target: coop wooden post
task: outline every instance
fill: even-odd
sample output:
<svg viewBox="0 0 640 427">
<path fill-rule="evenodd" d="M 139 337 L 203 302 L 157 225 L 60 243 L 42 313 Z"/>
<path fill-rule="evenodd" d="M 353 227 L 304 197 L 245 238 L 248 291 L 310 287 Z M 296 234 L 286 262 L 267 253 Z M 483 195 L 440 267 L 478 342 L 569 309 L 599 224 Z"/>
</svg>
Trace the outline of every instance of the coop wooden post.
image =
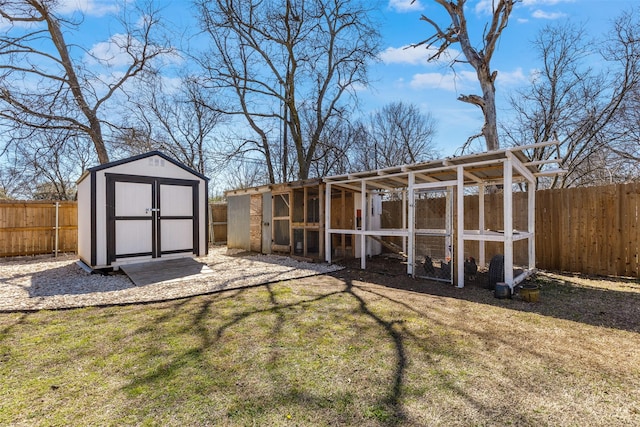
<svg viewBox="0 0 640 427">
<path fill-rule="evenodd" d="M 456 202 L 457 208 L 457 234 L 456 255 L 454 263 L 457 267 L 456 271 L 457 273 L 457 285 L 460 289 L 464 287 L 464 261 L 463 263 L 464 255 L 464 169 L 462 165 L 458 165 L 457 168 L 457 184 L 456 188 L 457 192 Z"/>
<path fill-rule="evenodd" d="M 483 237 L 485 233 L 485 186 L 481 183 L 478 188 L 479 188 L 479 196 L 478 200 L 479 206 L 479 231 L 480 237 L 479 244 L 478 265 L 484 267 L 486 264 L 485 243 L 486 243 Z"/>
<path fill-rule="evenodd" d="M 408 217 L 408 231 L 407 274 L 415 276 L 414 266 L 415 260 L 415 238 L 414 234 L 415 230 L 415 199 L 414 190 L 415 176 L 413 172 L 409 172 L 408 177 L 407 194 L 409 202 Z"/>
<path fill-rule="evenodd" d="M 331 264 L 331 231 L 330 233 L 331 225 L 331 184 L 326 182 L 325 189 L 325 234 L 325 241 L 324 245 L 325 255 L 325 261 Z"/>
<path fill-rule="evenodd" d="M 367 202 L 366 185 L 366 181 L 362 180 L 361 185 L 361 201 L 360 205 L 361 213 L 360 245 L 361 263 L 361 269 L 366 269 L 366 237 L 365 232 L 367 224 Z"/>
<path fill-rule="evenodd" d="M 532 270 L 536 268 L 536 262 L 535 229 L 535 182 L 529 181 L 527 185 L 528 195 L 528 231 L 530 235 L 528 239 L 529 269 Z"/>
<path fill-rule="evenodd" d="M 403 192 L 402 190 L 402 204 L 401 202 L 402 210 L 402 229 L 405 230 L 407 229 L 407 193 L 405 189 Z M 403 235 L 402 240 L 402 249 L 404 253 L 407 253 L 407 237 Z"/>
<path fill-rule="evenodd" d="M 327 228 L 325 211 L 322 206 L 325 206 L 325 199 L 324 188 L 321 182 L 319 185 L 319 190 L 318 194 L 319 198 L 318 208 L 320 212 L 319 213 L 319 224 L 318 237 L 319 241 L 318 256 L 320 257 L 323 252 L 324 254 L 325 246 L 327 239 L 322 237 L 325 232 Z"/>
<path fill-rule="evenodd" d="M 504 165 L 504 183 L 503 188 L 504 218 L 503 222 L 504 226 L 504 274 L 505 283 L 512 287 L 513 285 L 513 198 L 513 164 L 511 156 L 507 156 Z"/>
</svg>

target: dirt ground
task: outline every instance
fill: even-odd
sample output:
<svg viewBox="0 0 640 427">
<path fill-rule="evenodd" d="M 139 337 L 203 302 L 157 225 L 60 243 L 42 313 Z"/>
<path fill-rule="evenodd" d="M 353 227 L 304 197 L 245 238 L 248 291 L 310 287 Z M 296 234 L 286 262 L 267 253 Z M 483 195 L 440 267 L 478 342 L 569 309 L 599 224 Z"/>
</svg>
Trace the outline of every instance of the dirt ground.
<svg viewBox="0 0 640 427">
<path fill-rule="evenodd" d="M 628 278 L 591 276 L 574 273 L 540 271 L 525 280 L 521 286 L 536 284 L 539 289 L 539 300 L 535 302 L 524 301 L 520 293 L 520 287 L 516 287 L 514 295 L 510 298 L 496 298 L 495 293 L 488 286 L 488 274 L 486 270 L 479 271 L 472 280 L 466 279 L 464 289 L 445 282 L 428 280 L 420 278 L 412 278 L 406 274 L 406 264 L 393 256 L 382 255 L 367 259 L 367 270 L 360 270 L 360 259 L 338 261 L 347 269 L 330 274 L 334 276 L 378 284 L 397 289 L 446 297 L 450 297 L 489 305 L 510 307 L 518 310 L 583 322 L 598 326 L 604 326 L 640 332 L 640 278 Z"/>
</svg>

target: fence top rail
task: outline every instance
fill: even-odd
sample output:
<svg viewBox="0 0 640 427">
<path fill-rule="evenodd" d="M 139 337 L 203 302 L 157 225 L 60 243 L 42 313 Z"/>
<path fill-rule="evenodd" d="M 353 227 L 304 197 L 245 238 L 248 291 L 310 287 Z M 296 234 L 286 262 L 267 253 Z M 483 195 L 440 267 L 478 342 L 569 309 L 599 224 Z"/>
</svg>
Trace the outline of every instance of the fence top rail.
<svg viewBox="0 0 640 427">
<path fill-rule="evenodd" d="M 60 205 L 76 205 L 77 203 L 76 201 L 62 200 L 59 201 L 55 200 L 0 200 L 0 205 L 5 206 L 17 206 L 40 205 L 54 205 L 57 203 Z"/>
</svg>

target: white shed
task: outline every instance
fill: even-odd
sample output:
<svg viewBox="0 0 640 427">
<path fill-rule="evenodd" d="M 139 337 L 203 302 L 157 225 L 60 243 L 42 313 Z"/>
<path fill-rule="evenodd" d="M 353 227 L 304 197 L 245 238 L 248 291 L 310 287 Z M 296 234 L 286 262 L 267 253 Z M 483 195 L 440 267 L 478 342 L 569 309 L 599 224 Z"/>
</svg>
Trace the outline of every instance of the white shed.
<svg viewBox="0 0 640 427">
<path fill-rule="evenodd" d="M 80 260 L 93 269 L 117 268 L 123 264 L 179 257 L 188 257 L 206 255 L 208 248 L 207 233 L 208 225 L 207 206 L 208 178 L 160 152 L 155 151 L 90 168 L 78 180 L 78 253 Z"/>
</svg>

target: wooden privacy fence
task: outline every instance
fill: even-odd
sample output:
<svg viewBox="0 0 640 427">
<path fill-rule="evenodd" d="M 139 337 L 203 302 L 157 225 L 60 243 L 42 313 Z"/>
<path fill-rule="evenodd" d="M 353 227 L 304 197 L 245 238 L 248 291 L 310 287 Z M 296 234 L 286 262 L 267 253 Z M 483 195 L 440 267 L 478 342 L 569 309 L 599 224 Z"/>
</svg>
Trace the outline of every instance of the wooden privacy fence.
<svg viewBox="0 0 640 427">
<path fill-rule="evenodd" d="M 214 244 L 224 244 L 227 240 L 227 203 L 209 203 L 209 241 Z"/>
<path fill-rule="evenodd" d="M 544 190 L 536 192 L 536 264 L 539 269 L 576 272 L 587 274 L 640 277 L 640 183 L 596 187 Z M 485 229 L 503 230 L 503 202 L 501 193 L 485 195 Z M 513 201 L 513 222 L 516 229 L 527 230 L 527 199 L 525 193 L 515 193 Z M 384 203 L 382 225 L 389 228 L 401 228 L 401 201 L 393 201 Z M 478 195 L 465 196 L 465 229 L 478 229 Z M 443 200 L 432 202 L 430 208 L 422 207 L 418 200 L 416 216 L 425 215 L 434 210 L 444 212 Z M 525 263 L 527 247 L 523 240 L 514 244 L 514 257 L 516 262 Z M 502 253 L 502 243 L 488 242 L 486 246 L 486 254 Z M 478 255 L 478 242 L 468 242 L 465 246 L 465 256 Z"/>
<path fill-rule="evenodd" d="M 536 253 L 537 267 L 542 269 L 568 271 L 599 275 L 640 276 L 640 184 L 620 184 L 608 186 L 537 191 L 536 196 Z M 11 256 L 55 253 L 56 215 L 55 202 L 24 202 L 0 202 L 0 256 Z M 77 252 L 77 208 L 75 202 L 58 202 L 58 251 L 63 252 Z M 227 240 L 227 204 L 210 204 L 210 242 L 222 243 Z M 485 228 L 500 229 L 502 222 L 502 194 L 485 195 Z M 514 226 L 520 229 L 526 229 L 526 195 L 517 192 L 514 196 Z M 478 196 L 467 196 L 465 200 L 465 228 L 477 227 Z M 394 207 L 390 205 L 385 208 L 391 215 L 391 219 L 383 219 L 383 226 L 398 227 L 402 224 L 388 224 L 389 221 L 401 221 L 400 204 Z"/>
<path fill-rule="evenodd" d="M 580 272 L 588 274 L 626 276 L 638 277 L 640 273 L 640 232 L 639 225 L 640 203 L 640 183 L 556 190 L 546 190 L 537 192 L 536 239 L 536 256 L 538 267 L 544 269 Z"/>
<path fill-rule="evenodd" d="M 62 252 L 77 252 L 77 207 L 76 202 L 66 201 L 30 201 L 26 202 L 10 201 L 0 201 L 0 257 L 43 254 Z"/>
</svg>

